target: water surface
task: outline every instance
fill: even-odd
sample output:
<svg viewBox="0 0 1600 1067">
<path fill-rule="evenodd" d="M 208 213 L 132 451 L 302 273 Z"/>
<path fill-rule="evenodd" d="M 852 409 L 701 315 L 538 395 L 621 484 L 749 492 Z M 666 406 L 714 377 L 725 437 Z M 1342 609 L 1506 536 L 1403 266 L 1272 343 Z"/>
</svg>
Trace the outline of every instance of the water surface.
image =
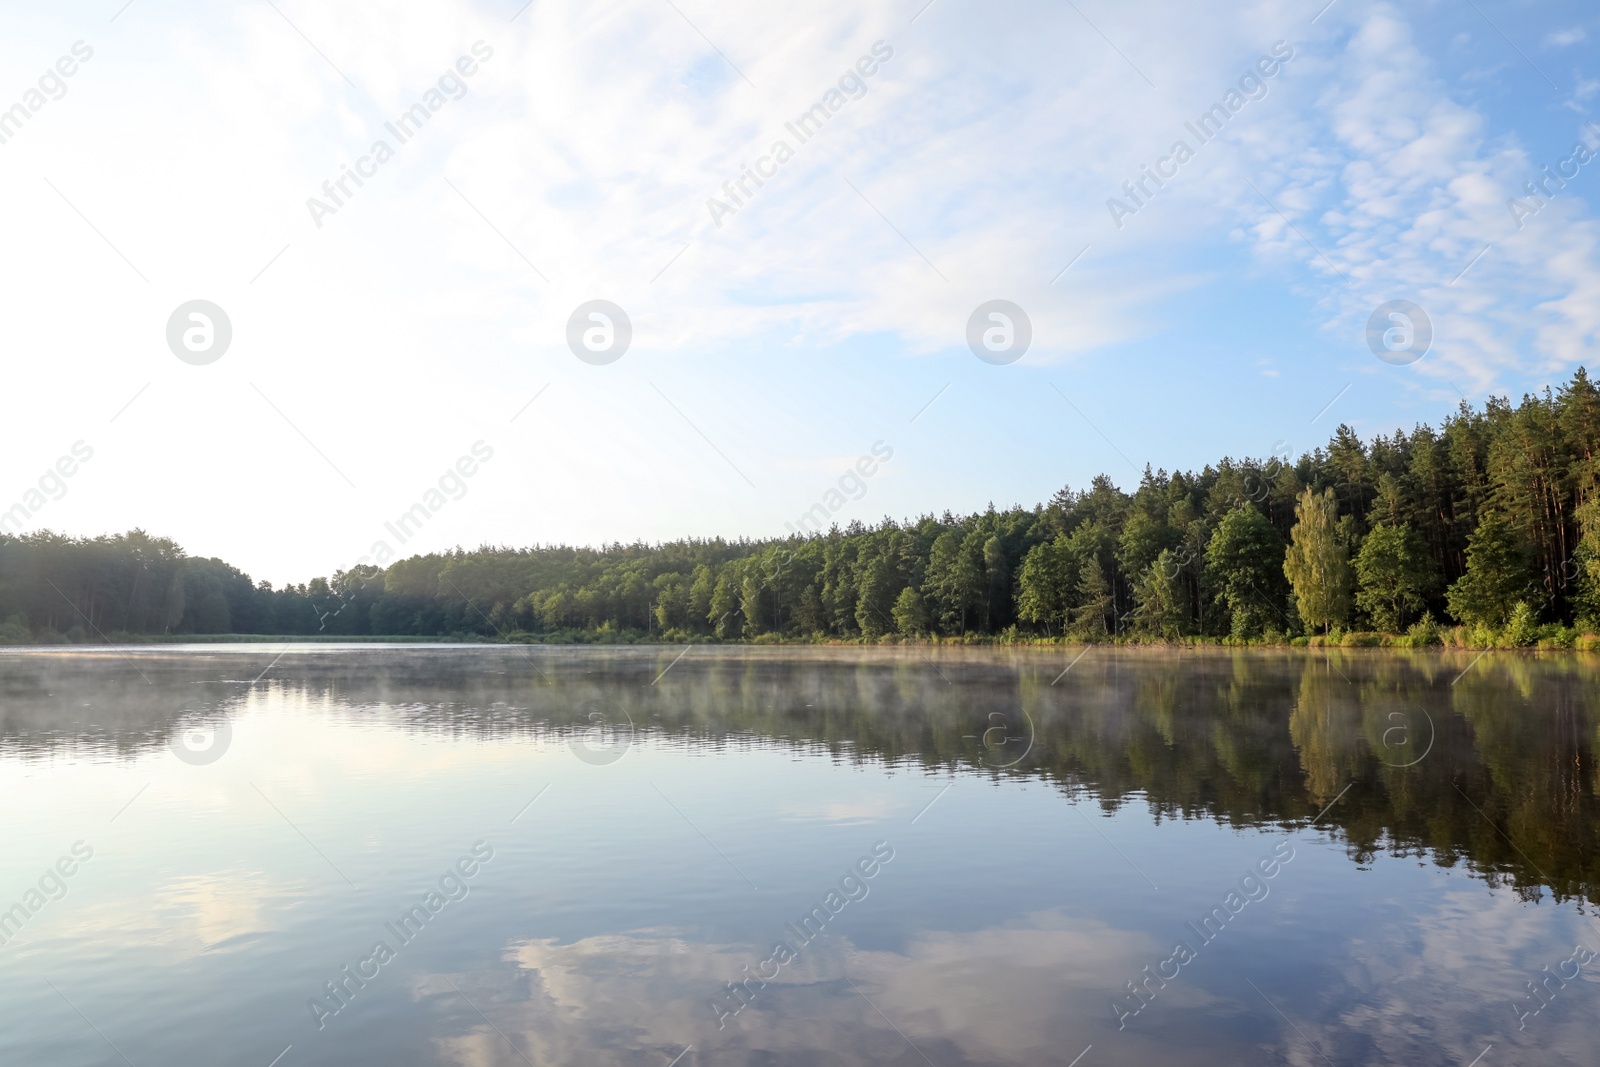
<svg viewBox="0 0 1600 1067">
<path fill-rule="evenodd" d="M 1593 1064 L 1600 940 L 1590 909 L 1600 868 L 1594 749 L 1600 730 L 1593 657 L 1389 652 L 919 652 L 914 650 L 234 647 L 0 653 L 0 780 L 6 820 L 0 879 L 0 1063 L 326 1065 L 1073 1064 L 1566 1064 Z"/>
</svg>

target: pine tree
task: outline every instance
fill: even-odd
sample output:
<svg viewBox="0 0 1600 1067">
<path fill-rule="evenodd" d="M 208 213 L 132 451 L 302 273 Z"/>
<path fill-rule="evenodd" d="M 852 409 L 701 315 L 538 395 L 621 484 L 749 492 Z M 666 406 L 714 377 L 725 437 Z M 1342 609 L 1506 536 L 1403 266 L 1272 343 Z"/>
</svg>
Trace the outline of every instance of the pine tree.
<svg viewBox="0 0 1600 1067">
<path fill-rule="evenodd" d="M 1091 557 L 1083 564 L 1076 591 L 1077 606 L 1073 611 L 1073 628 L 1086 635 L 1101 636 L 1108 632 L 1106 619 L 1112 608 L 1111 590 L 1098 559 Z"/>
<path fill-rule="evenodd" d="M 891 614 L 896 603 L 895 574 L 887 558 L 877 554 L 861 567 L 856 613 L 856 621 L 861 633 L 867 638 L 875 638 L 889 632 L 894 625 Z"/>
<path fill-rule="evenodd" d="M 737 587 L 730 572 L 732 568 L 725 568 L 717 577 L 707 614 L 707 620 L 716 636 L 723 638 L 737 638 L 743 633 L 743 623 L 739 608 Z"/>
<path fill-rule="evenodd" d="M 1181 566 L 1171 549 L 1163 549 L 1152 563 L 1144 569 L 1134 587 L 1135 610 L 1133 618 L 1136 631 L 1169 639 L 1176 638 L 1186 632 L 1189 618 L 1184 588 L 1180 581 Z"/>
<path fill-rule="evenodd" d="M 965 537 L 958 531 L 948 531 L 937 538 L 931 549 L 925 586 L 938 610 L 940 623 L 945 632 L 965 634 L 969 614 L 979 606 L 982 587 L 982 572 L 970 545 L 971 537 Z"/>
</svg>

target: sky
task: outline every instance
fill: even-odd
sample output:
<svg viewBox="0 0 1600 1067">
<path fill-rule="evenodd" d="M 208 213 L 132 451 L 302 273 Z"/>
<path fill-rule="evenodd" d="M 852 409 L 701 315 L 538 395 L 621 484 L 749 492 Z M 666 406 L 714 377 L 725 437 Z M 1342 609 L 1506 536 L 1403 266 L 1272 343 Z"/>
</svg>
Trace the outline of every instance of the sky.
<svg viewBox="0 0 1600 1067">
<path fill-rule="evenodd" d="M 1599 160 L 1600 66 L 1600 11 L 1577 0 L 1114 2 L 708 4 L 705 0 L 386 2 L 66 0 L 0 6 L 0 362 L 0 515 L 7 528 L 91 535 L 141 528 L 280 584 L 347 568 L 384 540 L 403 554 L 461 547 L 779 536 L 871 456 L 836 522 L 1034 504 L 1102 473 L 1131 490 L 1144 468 L 1197 469 L 1224 456 L 1296 455 L 1324 443 L 1342 421 L 1366 437 L 1443 419 L 1460 404 L 1556 386 L 1589 359 L 1600 327 Z M 401 544 L 387 526 L 420 502 L 430 517 Z"/>
</svg>

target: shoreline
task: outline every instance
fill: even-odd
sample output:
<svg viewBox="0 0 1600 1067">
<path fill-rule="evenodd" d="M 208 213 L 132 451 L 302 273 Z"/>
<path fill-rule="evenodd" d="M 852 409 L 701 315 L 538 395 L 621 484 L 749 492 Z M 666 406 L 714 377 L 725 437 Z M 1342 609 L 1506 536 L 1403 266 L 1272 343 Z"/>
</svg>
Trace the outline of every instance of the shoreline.
<svg viewBox="0 0 1600 1067">
<path fill-rule="evenodd" d="M 607 635 L 598 639 L 563 637 L 542 641 L 535 635 L 513 634 L 503 638 L 487 638 L 480 635 L 415 636 L 411 635 L 109 635 L 105 640 L 0 643 L 0 655 L 16 652 L 72 651 L 98 649 L 207 647 L 242 648 L 259 645 L 350 646 L 434 648 L 442 647 L 640 648 L 683 649 L 690 648 L 916 650 L 1087 650 L 1171 652 L 1176 651 L 1325 651 L 1457 652 L 1486 651 L 1600 653 L 1600 635 L 1583 633 L 1561 643 L 1546 638 L 1530 644 L 1445 639 L 1421 643 L 1404 634 L 1354 634 L 1277 639 L 1189 638 L 1178 640 L 1135 638 L 1097 640 L 985 637 L 914 639 L 900 637 L 856 640 L 759 637 L 755 641 L 698 636 L 688 640 L 646 636 Z"/>
</svg>

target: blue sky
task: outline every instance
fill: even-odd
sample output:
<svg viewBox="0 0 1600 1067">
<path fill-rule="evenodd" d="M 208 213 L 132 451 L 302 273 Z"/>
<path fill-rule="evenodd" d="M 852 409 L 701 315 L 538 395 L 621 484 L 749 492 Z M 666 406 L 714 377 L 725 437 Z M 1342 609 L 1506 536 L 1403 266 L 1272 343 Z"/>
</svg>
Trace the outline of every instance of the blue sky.
<svg viewBox="0 0 1600 1067">
<path fill-rule="evenodd" d="M 141 526 L 280 582 L 350 565 L 480 439 L 495 453 L 406 548 L 779 534 L 879 440 L 894 451 L 840 521 L 1033 503 L 1102 471 L 1129 487 L 1145 463 L 1170 469 L 1321 444 L 1341 420 L 1367 435 L 1440 419 L 1460 402 L 1557 383 L 1590 357 L 1600 326 L 1596 159 L 1520 222 L 1507 202 L 1584 139 L 1600 147 L 1600 14 L 1578 3 L 1106 3 L 716 5 L 686 1 L 318 5 L 293 0 L 212 4 L 114 0 L 0 14 L 0 111 L 19 103 L 79 40 L 94 52 L 0 147 L 8 233 L 0 255 L 9 410 L 0 430 L 0 510 L 26 499 L 44 471 L 81 439 L 95 452 L 27 522 L 82 535 Z M 1390 299 L 1422 306 L 1433 326 L 1432 349 L 1409 366 L 1380 362 L 1365 343 L 1368 316 Z M 1033 326 L 1031 348 L 1006 366 L 979 361 L 966 343 L 967 318 L 993 298 L 1020 305 Z M 165 339 L 173 310 L 195 298 L 215 302 L 232 321 L 232 346 L 204 367 L 178 360 Z M 577 359 L 566 340 L 573 310 L 596 298 L 622 306 L 634 326 L 627 353 L 604 366 Z M 1204 146 L 1185 130 L 1276 48 L 1289 58 Z M 1120 228 L 1106 203 L 1184 138 L 1195 155 Z M 786 130 L 880 43 L 881 59 L 804 145 Z M 330 215 L 307 204 L 382 138 L 394 153 Z M 403 144 L 385 130 L 481 43 L 471 76 L 453 77 L 422 130 Z M 707 200 L 758 164 L 774 175 L 717 227 Z M 760 162 L 782 138 L 794 152 L 780 167 Z"/>
</svg>

